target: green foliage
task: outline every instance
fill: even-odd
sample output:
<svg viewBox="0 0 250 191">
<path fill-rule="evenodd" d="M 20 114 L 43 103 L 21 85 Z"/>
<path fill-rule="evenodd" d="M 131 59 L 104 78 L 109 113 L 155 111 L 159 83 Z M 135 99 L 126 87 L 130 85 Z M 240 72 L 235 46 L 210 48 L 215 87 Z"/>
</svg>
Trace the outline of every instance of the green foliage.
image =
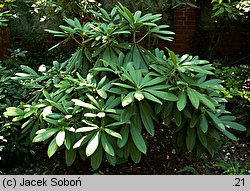
<svg viewBox="0 0 250 191">
<path fill-rule="evenodd" d="M 55 21 L 61 21 L 63 17 L 69 17 L 76 16 L 79 18 L 88 17 L 89 10 L 94 9 L 95 9 L 102 4 L 97 2 L 94 0 L 83 0 L 85 1 L 79 0 L 45 0 L 41 1 L 37 0 L 35 1 L 31 1 L 32 5 L 30 6 L 33 8 L 32 13 L 35 13 L 39 15 L 40 19 L 40 21 L 50 20 Z"/>
<path fill-rule="evenodd" d="M 219 92 L 223 94 L 223 97 L 228 98 L 234 98 L 238 100 L 236 101 L 240 101 L 236 98 L 239 96 L 244 100 L 249 101 L 250 101 L 250 93 L 246 86 L 249 82 L 250 72 L 249 68 L 247 65 L 233 66 L 226 66 L 226 63 L 224 63 L 219 61 L 215 61 L 214 63 L 213 61 L 213 65 L 216 69 L 215 72 L 215 76 L 220 79 L 223 80 L 225 89 Z M 241 105 L 244 105 L 243 101 L 242 101 Z"/>
<path fill-rule="evenodd" d="M 11 116 L 18 115 L 20 110 L 17 109 L 13 106 L 18 106 L 21 100 L 25 101 L 25 97 L 27 94 L 27 90 L 18 83 L 11 80 L 11 77 L 17 70 L 16 66 L 12 63 L 7 64 L 3 61 L 4 62 L 0 62 L 0 162 L 4 162 L 5 164 L 9 163 L 13 158 L 16 161 L 24 159 L 26 160 L 28 151 L 24 140 L 24 136 L 23 136 L 16 126 L 21 124 L 10 119 L 3 116 L 3 114 L 6 108 L 12 106 L 13 110 L 12 111 Z M 14 114 L 15 110 L 17 112 Z"/>
<path fill-rule="evenodd" d="M 8 26 L 7 22 L 9 21 L 9 18 L 13 15 L 9 14 L 9 11 L 4 11 L 6 12 L 0 12 L 0 27 L 3 26 Z"/>
<path fill-rule="evenodd" d="M 176 8 L 178 6 L 189 6 L 194 8 L 198 8 L 196 5 L 196 1 L 194 0 L 172 0 L 172 4 L 173 8 Z"/>
<path fill-rule="evenodd" d="M 77 19 L 64 18 L 68 26 L 60 25 L 61 31 L 46 30 L 56 36 L 66 38 L 57 45 L 73 39 L 79 46 L 75 53 L 67 61 L 60 63 L 54 60 L 53 67 L 42 65 L 36 70 L 24 65 L 20 66 L 23 72 L 18 72 L 12 79 L 22 83 L 24 87 L 29 89 L 28 101 L 22 102 L 16 107 L 8 107 L 4 113 L 5 116 L 13 117 L 12 121 L 21 123 L 21 130 L 29 134 L 30 142 L 44 142 L 49 144 L 47 152 L 50 158 L 62 147 L 65 151 L 65 159 L 68 166 L 72 165 L 78 153 L 83 160 L 89 157 L 93 169 L 97 170 L 103 161 L 108 161 L 112 166 L 122 160 L 130 158 L 136 163 L 140 163 L 141 155 L 148 152 L 146 135 L 154 136 L 155 128 L 155 123 L 164 123 L 167 127 L 173 121 L 175 126 L 173 130 L 177 146 L 200 155 L 206 150 L 213 155 L 216 151 L 223 137 L 227 137 L 234 141 L 238 139 L 229 131 L 233 129 L 244 132 L 246 128 L 234 122 L 235 118 L 223 108 L 224 99 L 219 98 L 215 90 L 222 90 L 221 80 L 208 78 L 214 68 L 209 62 L 186 54 L 182 56 L 177 55 L 169 49 L 165 51 L 157 49 L 152 52 L 144 48 L 140 43 L 150 36 L 154 36 L 167 41 L 172 40 L 173 33 L 167 30 L 169 26 L 156 24 L 161 18 L 161 14 L 147 14 L 143 15 L 141 11 L 132 12 L 119 3 L 109 13 L 100 7 L 99 11 L 90 10 L 97 18 L 89 22 L 82 23 Z"/>
<path fill-rule="evenodd" d="M 199 173 L 196 169 L 191 166 L 187 166 L 182 169 L 176 172 L 177 174 L 184 173 L 191 173 L 195 175 L 199 175 Z"/>
<path fill-rule="evenodd" d="M 13 11 L 13 8 L 14 10 L 16 0 L 0 0 L 0 10 L 8 10 Z"/>
<path fill-rule="evenodd" d="M 236 158 L 234 162 L 231 161 L 227 162 L 223 160 L 222 160 L 215 164 L 213 166 L 217 168 L 222 171 L 222 174 L 225 175 L 247 175 L 249 174 L 250 164 L 250 163 L 245 164 L 245 166 L 241 166 L 239 162 L 238 162 Z"/>
<path fill-rule="evenodd" d="M 244 110 L 242 113 L 242 108 L 248 108 L 250 99 L 249 82 L 250 71 L 248 65 L 243 64 L 239 66 L 227 66 L 226 62 L 219 61 L 215 61 L 214 60 L 213 65 L 216 69 L 215 70 L 215 76 L 223 81 L 224 89 L 218 91 L 221 97 L 227 98 L 230 104 L 233 105 L 238 105 L 238 107 L 234 107 L 234 112 L 236 116 L 237 114 L 238 120 L 242 120 L 242 124 L 243 124 L 247 125 L 247 121 L 248 117 L 247 113 Z M 247 136 L 249 136 L 250 129 L 248 128 L 247 132 Z"/>
<path fill-rule="evenodd" d="M 250 1 L 233 1 L 227 0 L 229 1 L 225 2 L 222 0 L 212 0 L 213 6 L 213 12 L 212 17 L 219 19 L 232 20 L 239 20 L 243 21 L 248 18 L 249 15 Z"/>
</svg>

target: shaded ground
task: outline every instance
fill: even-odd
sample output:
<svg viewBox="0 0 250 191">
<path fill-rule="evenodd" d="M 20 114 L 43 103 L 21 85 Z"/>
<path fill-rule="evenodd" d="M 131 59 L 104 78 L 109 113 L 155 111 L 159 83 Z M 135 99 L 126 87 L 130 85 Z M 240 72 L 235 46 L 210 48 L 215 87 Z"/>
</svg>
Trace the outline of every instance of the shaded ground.
<svg viewBox="0 0 250 191">
<path fill-rule="evenodd" d="M 12 165 L 2 170 L 3 174 L 7 174 L 11 175 L 18 174 L 34 175 L 53 174 L 69 175 L 78 174 L 80 175 L 93 174 L 120 175 L 118 174 L 151 175 L 155 174 L 160 175 L 175 175 L 180 170 L 188 166 L 192 168 L 187 171 L 178 174 L 220 174 L 223 172 L 219 169 L 212 166 L 212 165 L 221 160 L 234 161 L 235 158 L 240 164 L 241 169 L 245 164 L 250 162 L 250 141 L 243 136 L 240 143 L 231 143 L 229 142 L 221 148 L 220 152 L 214 157 L 206 155 L 201 159 L 197 159 L 193 156 L 187 153 L 176 153 L 173 145 L 170 140 L 172 134 L 166 128 L 160 127 L 156 132 L 154 139 L 149 139 L 148 146 L 149 150 L 147 155 L 142 157 L 140 164 L 135 164 L 130 161 L 126 163 L 115 166 L 111 166 L 107 163 L 103 163 L 99 171 L 95 172 L 91 170 L 89 161 L 83 161 L 79 159 L 70 167 L 67 167 L 64 161 L 64 152 L 59 153 L 49 159 L 46 152 L 46 147 L 43 149 L 37 150 L 35 155 L 30 158 L 30 164 L 26 164 L 24 163 Z M 250 175 L 250 169 L 248 169 L 249 173 Z"/>
</svg>

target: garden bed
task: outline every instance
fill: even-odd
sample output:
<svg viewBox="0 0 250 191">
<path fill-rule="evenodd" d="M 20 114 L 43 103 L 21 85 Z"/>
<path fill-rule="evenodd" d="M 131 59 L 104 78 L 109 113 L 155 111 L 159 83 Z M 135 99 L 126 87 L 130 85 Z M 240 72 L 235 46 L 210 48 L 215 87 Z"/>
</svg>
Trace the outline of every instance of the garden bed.
<svg viewBox="0 0 250 191">
<path fill-rule="evenodd" d="M 89 161 L 82 161 L 79 157 L 71 167 L 67 167 L 64 160 L 64 152 L 58 152 L 58 154 L 49 159 L 46 152 L 46 147 L 42 149 L 38 147 L 36 150 L 36 154 L 30 158 L 30 163 L 28 164 L 23 163 L 12 165 L 3 169 L 3 174 L 14 175 L 55 175 L 53 174 L 62 175 L 89 175 L 94 174 L 117 175 L 165 175 L 188 174 L 196 174 L 215 175 L 222 174 L 223 170 L 213 166 L 213 164 L 220 162 L 221 160 L 228 161 L 229 165 L 231 160 L 233 164 L 241 169 L 246 170 L 245 165 L 250 162 L 249 158 L 250 154 L 250 143 L 249 139 L 245 138 L 245 133 L 241 135 L 240 142 L 235 143 L 227 142 L 214 157 L 206 154 L 200 159 L 197 158 L 186 152 L 177 152 L 171 140 L 172 132 L 163 126 L 160 126 L 156 132 L 155 137 L 151 138 L 148 138 L 148 145 L 149 150 L 146 156 L 143 156 L 141 161 L 139 164 L 135 164 L 131 161 L 120 165 L 112 166 L 107 163 L 103 163 L 100 169 L 96 171 L 91 170 L 90 163 Z M 183 169 L 186 168 L 186 171 L 178 173 L 178 171 Z M 235 158 L 240 165 L 235 165 Z M 250 170 L 248 166 L 248 174 Z"/>
</svg>

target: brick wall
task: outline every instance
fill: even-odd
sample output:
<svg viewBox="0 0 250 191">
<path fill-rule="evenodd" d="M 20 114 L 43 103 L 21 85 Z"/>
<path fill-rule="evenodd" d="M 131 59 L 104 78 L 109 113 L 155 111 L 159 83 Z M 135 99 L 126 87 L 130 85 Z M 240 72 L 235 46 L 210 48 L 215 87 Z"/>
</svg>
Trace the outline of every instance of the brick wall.
<svg viewBox="0 0 250 191">
<path fill-rule="evenodd" d="M 193 53 L 194 51 L 193 43 L 192 43 L 194 35 L 196 28 L 196 10 L 195 8 L 187 7 L 176 7 L 174 11 L 174 33 L 175 31 L 174 41 L 171 43 L 170 48 L 175 52 L 179 54 L 189 53 Z"/>
<path fill-rule="evenodd" d="M 4 60 L 5 57 L 3 56 L 6 55 L 8 53 L 7 50 L 9 47 L 9 42 L 10 32 L 9 27 L 0 27 L 0 60 Z"/>
</svg>

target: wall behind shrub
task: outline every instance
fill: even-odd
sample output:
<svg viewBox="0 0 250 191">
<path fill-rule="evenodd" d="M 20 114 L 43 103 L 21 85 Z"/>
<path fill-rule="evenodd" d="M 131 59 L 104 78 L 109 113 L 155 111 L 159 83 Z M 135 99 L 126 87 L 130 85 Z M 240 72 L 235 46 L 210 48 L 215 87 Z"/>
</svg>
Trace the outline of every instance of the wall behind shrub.
<svg viewBox="0 0 250 191">
<path fill-rule="evenodd" d="M 199 9 L 192 8 L 184 6 L 178 6 L 177 8 L 173 9 L 166 4 L 159 5 L 159 1 L 153 0 L 141 1 L 121 0 L 126 6 L 134 6 L 131 8 L 134 12 L 138 9 L 144 12 L 161 13 L 163 14 L 163 24 L 167 24 L 171 26 L 171 30 L 175 33 L 173 42 L 167 43 L 163 43 L 162 41 L 152 42 L 156 46 L 162 48 L 166 46 L 169 47 L 177 53 L 181 54 L 185 53 L 198 54 L 205 58 L 209 58 L 210 52 L 209 43 L 214 39 L 216 39 L 219 32 L 215 22 L 211 18 L 211 9 L 212 9 L 210 1 L 199 1 Z M 9 29 L 1 30 L 0 51 L 0 59 L 3 59 L 3 54 L 7 54 L 7 47 L 14 49 L 19 48 L 33 52 L 42 50 L 44 51 L 48 49 L 60 39 L 51 38 L 51 35 L 44 32 L 44 28 L 56 29 L 60 23 L 51 21 L 45 22 L 40 22 L 38 16 L 29 12 L 30 6 L 22 0 L 17 0 L 17 10 L 19 18 L 11 21 Z M 227 56 L 236 55 L 241 56 L 246 54 L 250 48 L 249 45 L 250 23 L 239 24 L 239 22 L 232 23 L 231 28 L 224 33 L 218 45 L 213 51 L 213 56 Z M 102 1 L 104 7 L 110 9 L 116 2 L 116 0 L 110 0 L 106 1 Z"/>
</svg>

